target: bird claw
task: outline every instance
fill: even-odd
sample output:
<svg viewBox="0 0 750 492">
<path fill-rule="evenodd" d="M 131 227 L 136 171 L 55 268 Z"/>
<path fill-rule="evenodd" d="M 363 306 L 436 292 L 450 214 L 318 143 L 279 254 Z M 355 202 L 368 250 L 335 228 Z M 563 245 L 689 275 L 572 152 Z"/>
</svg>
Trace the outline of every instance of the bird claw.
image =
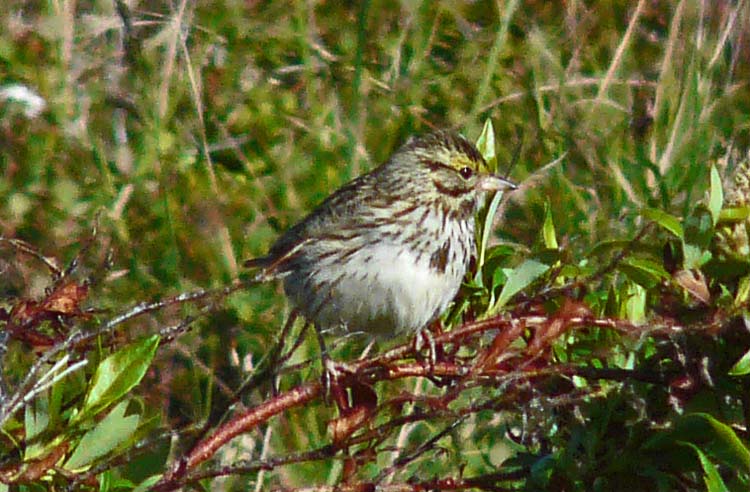
<svg viewBox="0 0 750 492">
<path fill-rule="evenodd" d="M 322 359 L 323 369 L 323 373 L 321 377 L 321 383 L 326 400 L 333 399 L 341 411 L 349 407 L 348 400 L 344 388 L 347 386 L 343 386 L 339 383 L 348 376 L 354 373 L 354 369 L 344 363 L 335 361 L 326 354 Z"/>
<path fill-rule="evenodd" d="M 338 384 L 338 381 L 340 373 L 336 364 L 326 353 L 322 357 L 322 366 L 323 372 L 321 382 L 324 391 L 327 396 L 330 395 L 332 387 Z"/>
<path fill-rule="evenodd" d="M 414 347 L 417 354 L 421 353 L 422 349 L 425 348 L 425 342 L 428 349 L 428 359 L 430 372 L 433 371 L 437 363 L 438 352 L 437 345 L 429 327 L 419 330 L 414 340 Z"/>
</svg>

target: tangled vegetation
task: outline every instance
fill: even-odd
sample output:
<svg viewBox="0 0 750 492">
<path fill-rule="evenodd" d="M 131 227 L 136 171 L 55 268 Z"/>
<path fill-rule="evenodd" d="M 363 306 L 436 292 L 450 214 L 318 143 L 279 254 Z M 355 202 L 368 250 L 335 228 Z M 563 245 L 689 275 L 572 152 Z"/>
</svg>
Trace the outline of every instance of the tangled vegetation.
<svg viewBox="0 0 750 492">
<path fill-rule="evenodd" d="M 224 0 L 166 2 L 57 0 L 2 2 L 0 11 L 0 490 L 207 490 L 746 491 L 750 486 L 750 8 L 747 1 L 601 2 L 272 2 Z M 482 212 L 478 255 L 455 303 L 435 328 L 436 353 L 431 357 L 407 336 L 369 347 L 367 337 L 329 335 L 333 356 L 347 368 L 340 382 L 325 392 L 315 338 L 300 320 L 289 319 L 280 285 L 253 283 L 240 264 L 265 252 L 272 240 L 340 185 L 386 158 L 408 135 L 445 127 L 461 129 L 496 167 L 522 187 Z"/>
</svg>

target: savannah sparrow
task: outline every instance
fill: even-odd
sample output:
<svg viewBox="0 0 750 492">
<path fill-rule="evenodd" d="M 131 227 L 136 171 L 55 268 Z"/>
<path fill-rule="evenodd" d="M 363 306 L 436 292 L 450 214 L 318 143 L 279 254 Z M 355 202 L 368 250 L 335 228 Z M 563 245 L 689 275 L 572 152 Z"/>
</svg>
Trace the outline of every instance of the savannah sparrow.
<svg viewBox="0 0 750 492">
<path fill-rule="evenodd" d="M 267 256 L 247 261 L 246 266 L 261 268 L 255 280 L 283 279 L 286 294 L 297 310 L 320 331 L 341 327 L 374 335 L 386 336 L 405 331 L 415 332 L 424 328 L 444 311 L 457 293 L 475 248 L 475 215 L 487 192 L 516 188 L 512 182 L 488 173 L 486 162 L 475 146 L 462 136 L 448 131 L 439 131 L 409 140 L 384 164 L 343 186 L 274 243 Z"/>
</svg>

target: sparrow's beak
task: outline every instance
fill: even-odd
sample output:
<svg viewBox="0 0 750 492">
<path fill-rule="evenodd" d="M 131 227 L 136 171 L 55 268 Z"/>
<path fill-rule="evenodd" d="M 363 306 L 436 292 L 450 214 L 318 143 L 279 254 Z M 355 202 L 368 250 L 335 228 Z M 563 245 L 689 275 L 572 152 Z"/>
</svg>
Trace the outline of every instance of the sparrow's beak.
<svg viewBox="0 0 750 492">
<path fill-rule="evenodd" d="M 517 189 L 517 185 L 507 179 L 494 175 L 489 174 L 481 177 L 476 187 L 481 191 L 489 192 L 494 191 L 513 190 Z"/>
</svg>

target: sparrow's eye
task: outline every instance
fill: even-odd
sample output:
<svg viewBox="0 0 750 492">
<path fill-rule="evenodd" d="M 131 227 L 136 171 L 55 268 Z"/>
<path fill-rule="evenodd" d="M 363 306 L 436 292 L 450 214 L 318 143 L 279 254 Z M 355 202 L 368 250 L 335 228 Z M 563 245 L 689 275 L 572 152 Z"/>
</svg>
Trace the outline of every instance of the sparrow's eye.
<svg viewBox="0 0 750 492">
<path fill-rule="evenodd" d="M 474 172 L 471 168 L 467 166 L 460 169 L 459 173 L 464 179 L 468 179 L 472 176 Z"/>
</svg>

